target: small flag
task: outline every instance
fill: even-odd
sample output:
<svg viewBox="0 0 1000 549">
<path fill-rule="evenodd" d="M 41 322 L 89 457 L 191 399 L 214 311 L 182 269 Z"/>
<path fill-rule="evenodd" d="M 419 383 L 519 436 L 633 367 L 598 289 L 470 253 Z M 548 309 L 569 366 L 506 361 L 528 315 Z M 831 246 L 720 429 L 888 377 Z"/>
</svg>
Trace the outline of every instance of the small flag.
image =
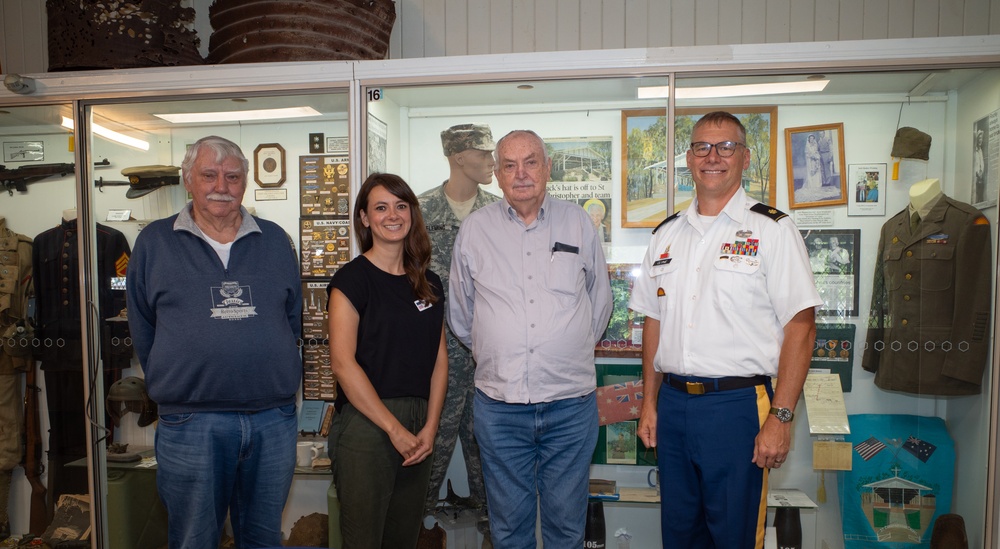
<svg viewBox="0 0 1000 549">
<path fill-rule="evenodd" d="M 868 439 L 856 445 L 854 448 L 863 459 L 867 461 L 883 450 L 886 446 L 873 436 Z"/>
<path fill-rule="evenodd" d="M 902 447 L 925 464 L 937 448 L 931 443 L 910 436 Z"/>
<path fill-rule="evenodd" d="M 601 426 L 638 418 L 641 408 L 643 396 L 643 388 L 642 379 L 625 383 L 597 387 L 597 400 L 599 416 L 599 422 Z"/>
</svg>

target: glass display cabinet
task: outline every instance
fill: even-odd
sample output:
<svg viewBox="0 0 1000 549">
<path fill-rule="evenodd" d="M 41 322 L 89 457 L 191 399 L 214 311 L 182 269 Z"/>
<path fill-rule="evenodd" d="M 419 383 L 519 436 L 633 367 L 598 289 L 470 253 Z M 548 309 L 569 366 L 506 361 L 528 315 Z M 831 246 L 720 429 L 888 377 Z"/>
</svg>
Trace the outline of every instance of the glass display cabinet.
<svg viewBox="0 0 1000 549">
<path fill-rule="evenodd" d="M 100 232 L 113 228 L 130 246 L 145 222 L 176 213 L 188 199 L 181 184 L 135 190 L 122 170 L 150 165 L 178 167 L 187 144 L 215 133 L 240 143 L 252 166 L 244 206 L 286 228 L 300 253 L 308 337 L 304 339 L 302 400 L 327 400 L 335 384 L 324 372 L 325 281 L 356 252 L 348 220 L 354 192 L 369 172 L 386 171 L 400 174 L 418 194 L 441 185 L 449 174 L 440 132 L 459 124 L 488 124 L 495 140 L 515 129 L 532 129 L 544 139 L 554 167 L 548 193 L 586 208 L 603 238 L 615 297 L 615 312 L 605 338 L 594 351 L 599 387 L 630 382 L 638 377 L 642 322 L 626 309 L 631 280 L 657 223 L 692 203 L 693 187 L 685 159 L 692 124 L 709 110 L 728 110 L 744 122 L 753 159 L 742 185 L 757 200 L 790 215 L 801 230 L 822 299 L 809 386 L 798 405 L 789 463 L 770 473 L 771 489 L 797 490 L 813 503 L 802 514 L 803 547 L 853 548 L 880 541 L 927 543 L 935 519 L 946 513 L 963 517 L 971 547 L 996 547 L 997 380 L 994 371 L 997 193 L 1000 174 L 1000 42 L 996 37 L 553 53 L 428 59 L 125 71 L 109 79 L 98 73 L 38 76 L 38 93 L 28 97 L 0 94 L 0 130 L 6 170 L 55 163 L 76 164 L 73 173 L 54 174 L 0 196 L 9 229 L 34 237 L 63 224 L 77 210 L 80 293 L 74 300 L 85 367 L 74 374 L 93 381 L 78 397 L 91 418 L 71 426 L 76 435 L 84 434 L 94 500 L 97 546 L 106 546 L 108 489 L 105 439 L 151 447 L 154 427 L 140 428 L 133 421 L 109 430 L 100 402 L 110 381 L 141 371 L 135 361 L 109 369 L 115 341 L 108 320 L 121 312 L 96 305 L 114 279 L 101 269 Z M 603 426 L 591 476 L 616 480 L 620 487 L 645 487 L 656 454 L 634 440 L 634 414 Z M 930 186 L 987 229 L 970 257 L 967 234 L 941 227 L 920 236 L 910 249 L 898 244 L 892 231 L 912 199 Z M 649 502 L 606 505 L 608 542 L 623 527 L 640 547 L 659 543 L 658 508 Z M 303 514 L 326 511 L 326 480 L 299 478 L 285 512 L 286 531 Z M 456 451 L 448 476 L 459 493 L 467 493 L 462 454 Z M 843 401 L 844 413 L 830 412 L 828 399 Z M 28 501 L 27 485 L 16 484 L 15 497 Z M 909 135 L 918 150 L 895 150 Z M 484 190 L 500 195 L 494 179 Z"/>
</svg>

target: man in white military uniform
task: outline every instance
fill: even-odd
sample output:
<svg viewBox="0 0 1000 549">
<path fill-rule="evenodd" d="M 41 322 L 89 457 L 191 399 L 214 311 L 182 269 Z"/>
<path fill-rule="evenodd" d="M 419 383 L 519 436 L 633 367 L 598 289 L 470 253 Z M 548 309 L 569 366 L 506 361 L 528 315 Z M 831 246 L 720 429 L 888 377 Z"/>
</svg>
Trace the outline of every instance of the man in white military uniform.
<svg viewBox="0 0 1000 549">
<path fill-rule="evenodd" d="M 686 161 L 696 185 L 696 198 L 687 209 L 666 219 L 655 231 L 633 291 L 630 308 L 644 315 L 643 376 L 645 392 L 638 433 L 647 447 L 657 447 L 658 465 L 665 496 L 661 505 L 662 544 L 666 548 L 762 548 L 767 490 L 767 469 L 781 466 L 789 450 L 793 412 L 806 376 L 815 338 L 814 307 L 822 303 L 813 282 L 808 255 L 798 230 L 785 214 L 748 198 L 742 186 L 742 174 L 751 161 L 742 124 L 731 114 L 719 111 L 705 115 L 695 125 Z M 776 375 L 779 381 L 773 390 L 771 382 Z"/>
</svg>

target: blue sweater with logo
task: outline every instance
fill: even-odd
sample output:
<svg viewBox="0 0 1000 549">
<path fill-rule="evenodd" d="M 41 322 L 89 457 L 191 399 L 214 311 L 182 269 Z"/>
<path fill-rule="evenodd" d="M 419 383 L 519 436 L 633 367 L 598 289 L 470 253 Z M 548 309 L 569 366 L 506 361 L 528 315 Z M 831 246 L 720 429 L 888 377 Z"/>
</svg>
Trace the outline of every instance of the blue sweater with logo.
<svg viewBox="0 0 1000 549">
<path fill-rule="evenodd" d="M 158 404 L 160 414 L 206 411 L 258 411 L 294 403 L 301 381 L 302 367 L 298 344 L 301 333 L 301 287 L 297 257 L 287 234 L 276 223 L 252 217 L 243 209 L 243 223 L 231 248 L 228 269 L 194 224 L 187 206 L 180 214 L 150 223 L 139 234 L 128 266 L 127 279 L 128 317 L 133 343 L 144 372 L 150 398 Z"/>
</svg>

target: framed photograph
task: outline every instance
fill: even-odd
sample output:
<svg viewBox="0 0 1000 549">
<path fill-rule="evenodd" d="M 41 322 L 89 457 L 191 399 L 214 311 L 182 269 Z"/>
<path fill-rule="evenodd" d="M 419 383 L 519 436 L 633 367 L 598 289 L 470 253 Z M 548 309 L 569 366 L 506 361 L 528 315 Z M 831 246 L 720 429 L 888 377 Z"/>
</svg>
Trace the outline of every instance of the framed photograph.
<svg viewBox="0 0 1000 549">
<path fill-rule="evenodd" d="M 996 137 L 1000 132 L 1000 110 L 996 110 L 973 123 L 972 134 L 973 151 L 972 160 L 972 171 L 973 177 L 970 203 L 977 208 L 982 209 L 997 205 L 998 197 L 998 183 L 1000 181 L 1000 141 Z"/>
<path fill-rule="evenodd" d="M 636 463 L 637 447 L 637 421 L 626 421 L 613 424 L 607 426 L 606 446 L 607 464 L 625 464 L 630 465 Z"/>
<path fill-rule="evenodd" d="M 847 204 L 847 188 L 843 176 L 845 166 L 843 136 L 843 123 L 830 124 L 790 128 L 785 128 L 787 175 L 790 208 L 822 207 Z"/>
<path fill-rule="evenodd" d="M 636 313 L 627 307 L 634 282 L 639 270 L 639 264 L 609 264 L 608 268 L 612 292 L 613 308 L 608 326 L 595 348 L 595 356 L 600 357 L 641 358 L 642 347 L 643 315 Z"/>
<path fill-rule="evenodd" d="M 886 204 L 888 187 L 886 178 L 887 164 L 883 163 L 876 163 L 872 164 L 854 164 L 848 165 L 847 174 L 848 198 L 848 216 L 884 216 L 886 212 Z"/>
<path fill-rule="evenodd" d="M 666 145 L 666 109 L 642 109 L 638 110 L 622 110 L 621 182 L 622 202 L 622 227 L 654 227 L 666 216 L 668 167 Z"/>
<path fill-rule="evenodd" d="M 666 149 L 666 109 L 622 110 L 622 227 L 655 227 L 666 215 L 669 161 Z M 750 196 L 768 205 L 775 205 L 776 167 L 771 157 L 777 146 L 777 106 L 748 107 L 676 108 L 674 151 L 674 211 L 678 211 L 688 206 L 694 195 L 694 185 L 686 161 L 693 125 L 706 113 L 717 110 L 729 112 L 738 118 L 747 130 L 747 147 L 751 153 L 751 166 L 744 172 L 743 187 Z"/>
<path fill-rule="evenodd" d="M 387 124 L 370 113 L 367 114 L 367 175 L 374 173 L 384 173 L 387 169 Z"/>
<path fill-rule="evenodd" d="M 811 267 L 816 285 L 823 302 L 818 311 L 818 315 L 842 318 L 857 316 L 859 298 L 858 296 L 860 249 L 860 229 L 829 229 L 817 230 L 799 229 L 807 248 Z"/>
<path fill-rule="evenodd" d="M 598 137 L 582 137 L 548 138 L 545 143 L 546 150 L 552 162 L 551 176 L 547 188 L 547 193 L 551 196 L 579 204 L 590 216 L 602 244 L 610 247 L 612 232 L 612 145 L 612 136 L 600 136 Z"/>
<path fill-rule="evenodd" d="M 285 151 L 281 145 L 276 143 L 259 144 L 254 151 L 254 179 L 257 184 L 262 187 L 279 187 L 285 182 L 286 176 L 286 170 Z"/>
<path fill-rule="evenodd" d="M 3 142 L 3 162 L 25 162 L 40 161 L 44 160 L 44 143 L 41 141 L 16 141 L 12 142 Z"/>
</svg>

